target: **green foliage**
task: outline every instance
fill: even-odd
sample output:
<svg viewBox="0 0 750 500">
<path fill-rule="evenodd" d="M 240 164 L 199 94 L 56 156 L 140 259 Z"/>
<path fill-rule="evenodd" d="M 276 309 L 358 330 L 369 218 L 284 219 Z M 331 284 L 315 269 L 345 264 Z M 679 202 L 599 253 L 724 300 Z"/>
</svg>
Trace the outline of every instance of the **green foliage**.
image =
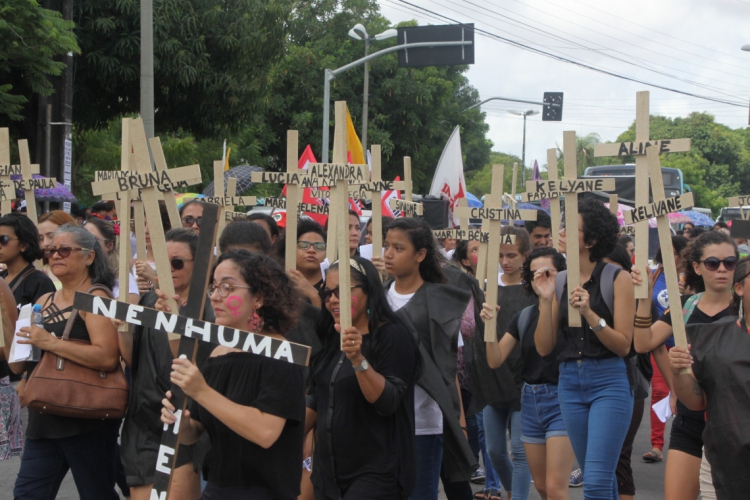
<svg viewBox="0 0 750 500">
<path fill-rule="evenodd" d="M 36 0 L 5 0 L 0 6 L 0 115 L 16 121 L 23 120 L 24 104 L 28 102 L 30 96 L 24 95 L 25 91 L 45 96 L 52 94 L 53 88 L 48 80 L 48 76 L 58 76 L 66 66 L 56 58 L 71 52 L 80 52 L 73 33 L 74 23 L 62 19 L 61 13 L 42 8 Z"/>
<path fill-rule="evenodd" d="M 480 170 L 465 173 L 467 188 L 469 192 L 480 198 L 491 191 L 492 171 L 492 165 L 499 164 L 504 165 L 503 185 L 505 193 L 511 193 L 512 185 L 513 163 L 521 164 L 521 159 L 517 156 L 493 151 L 490 154 L 489 162 Z M 517 175 L 517 193 L 521 193 L 526 191 L 521 181 L 522 175 L 519 167 Z M 531 180 L 531 173 L 532 169 L 527 169 L 527 180 Z"/>
<path fill-rule="evenodd" d="M 576 146 L 577 172 L 579 177 L 582 176 L 586 168 L 600 164 L 599 159 L 594 157 L 594 145 L 601 143 L 601 139 L 598 133 L 590 133 L 582 137 L 576 135 Z M 560 146 L 556 144 L 557 154 L 557 158 L 558 178 L 564 178 L 564 152 Z"/>
</svg>

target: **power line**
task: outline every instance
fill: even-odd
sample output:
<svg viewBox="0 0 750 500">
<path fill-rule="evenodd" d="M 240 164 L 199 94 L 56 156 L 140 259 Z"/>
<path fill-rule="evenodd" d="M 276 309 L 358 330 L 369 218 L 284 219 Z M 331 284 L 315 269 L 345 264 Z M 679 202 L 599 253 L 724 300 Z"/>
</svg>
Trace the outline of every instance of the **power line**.
<svg viewBox="0 0 750 500">
<path fill-rule="evenodd" d="M 545 56 L 559 61 L 575 65 L 579 67 L 624 80 L 692 97 L 737 107 L 746 107 L 745 103 L 736 102 L 716 97 L 706 96 L 676 89 L 616 73 L 616 72 L 600 68 L 581 62 L 576 61 L 568 57 L 559 56 L 543 50 L 524 44 L 512 39 L 504 37 L 488 31 L 475 27 L 474 29 L 476 33 L 530 52 Z M 398 1 L 421 11 L 427 12 L 443 20 L 447 20 L 459 24 L 464 24 L 452 18 L 417 5 L 411 3 L 405 0 L 398 0 Z M 390 3 L 396 0 L 385 0 Z"/>
</svg>

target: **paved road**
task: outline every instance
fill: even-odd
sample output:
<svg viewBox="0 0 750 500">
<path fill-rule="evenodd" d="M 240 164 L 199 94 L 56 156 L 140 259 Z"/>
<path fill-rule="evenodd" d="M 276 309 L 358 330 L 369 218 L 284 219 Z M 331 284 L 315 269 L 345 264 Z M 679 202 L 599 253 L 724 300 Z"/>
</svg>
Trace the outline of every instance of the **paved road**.
<svg viewBox="0 0 750 500">
<path fill-rule="evenodd" d="M 651 500 L 663 498 L 663 485 L 664 461 L 657 464 L 647 464 L 642 461 L 641 455 L 651 449 L 649 437 L 650 429 L 648 412 L 649 406 L 647 405 L 644 412 L 644 417 L 640 428 L 635 440 L 632 465 L 637 489 L 636 498 Z M 0 498 L 9 499 L 12 495 L 12 489 L 20 463 L 19 457 L 0 463 Z M 78 500 L 79 497 L 71 474 L 68 473 L 57 496 L 57 500 Z M 570 500 L 583 500 L 583 488 L 571 489 Z M 540 500 L 539 496 L 532 486 L 529 500 Z M 671 422 L 667 424 L 666 434 L 668 439 Z M 445 500 L 445 496 L 441 492 L 439 500 Z M 474 490 L 480 489 L 480 485 L 474 485 Z M 26 411 L 24 409 L 24 425 Z"/>
</svg>

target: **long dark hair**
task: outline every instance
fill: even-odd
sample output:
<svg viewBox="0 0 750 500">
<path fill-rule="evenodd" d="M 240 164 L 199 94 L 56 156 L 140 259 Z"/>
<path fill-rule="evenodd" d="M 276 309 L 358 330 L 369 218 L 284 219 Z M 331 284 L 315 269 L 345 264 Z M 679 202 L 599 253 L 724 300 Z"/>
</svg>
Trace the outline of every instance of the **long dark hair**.
<svg viewBox="0 0 750 500">
<path fill-rule="evenodd" d="M 589 253 L 589 258 L 591 262 L 596 262 L 602 259 L 608 255 L 613 251 L 618 240 L 619 230 L 619 224 L 617 219 L 603 203 L 597 200 L 591 198 L 579 200 L 578 211 L 581 216 L 583 224 L 584 242 L 593 245 Z M 576 238 L 576 234 L 569 237 Z"/>
<path fill-rule="evenodd" d="M 736 257 L 738 254 L 737 245 L 731 237 L 720 231 L 707 231 L 691 241 L 681 254 L 681 258 L 685 275 L 685 284 L 697 292 L 705 292 L 705 285 L 702 276 L 698 275 L 694 270 L 693 263 L 700 263 L 705 247 L 710 245 L 729 244 L 733 246 Z"/>
<path fill-rule="evenodd" d="M 351 284 L 360 286 L 363 292 L 367 297 L 368 325 L 370 340 L 370 355 L 373 361 L 379 357 L 379 342 L 378 331 L 385 324 L 394 324 L 401 325 L 404 329 L 404 334 L 412 341 L 418 360 L 418 374 L 422 372 L 422 361 L 416 342 L 404 324 L 393 311 L 388 302 L 385 291 L 377 270 L 369 260 L 356 256 L 349 258 L 355 262 L 360 269 L 350 264 Z M 310 382 L 327 367 L 340 348 L 340 336 L 334 329 L 335 322 L 333 316 L 324 303 L 319 316 L 316 332 L 322 347 L 312 358 L 310 365 Z M 336 262 L 328 269 L 338 269 L 340 263 Z"/>
<path fill-rule="evenodd" d="M 451 258 L 452 263 L 457 267 L 472 275 L 473 275 L 473 269 L 469 266 L 465 266 L 463 262 L 464 260 L 468 260 L 468 248 L 469 240 L 460 240 L 457 244 L 453 254 Z"/>
<path fill-rule="evenodd" d="M 531 264 L 535 259 L 545 257 L 551 257 L 554 268 L 559 272 L 567 269 L 567 264 L 565 258 L 555 249 L 551 247 L 542 247 L 533 250 L 524 261 L 522 269 L 522 285 L 524 290 L 528 296 L 533 297 L 537 296 L 531 283 L 533 280 L 533 275 L 530 268 Z"/>
<path fill-rule="evenodd" d="M 406 233 L 416 253 L 425 248 L 426 254 L 424 259 L 419 265 L 419 269 L 420 275 L 425 282 L 445 284 L 447 281 L 442 270 L 441 263 L 440 254 L 432 231 L 427 223 L 413 218 L 401 218 L 393 221 L 389 226 L 386 233 L 395 230 L 399 230 Z"/>
<path fill-rule="evenodd" d="M 20 253 L 22 258 L 29 263 L 41 258 L 45 255 L 41 247 L 39 233 L 36 225 L 26 215 L 14 213 L 10 213 L 0 218 L 0 226 L 5 226 L 12 227 L 20 244 L 26 245 L 26 249 Z"/>
</svg>

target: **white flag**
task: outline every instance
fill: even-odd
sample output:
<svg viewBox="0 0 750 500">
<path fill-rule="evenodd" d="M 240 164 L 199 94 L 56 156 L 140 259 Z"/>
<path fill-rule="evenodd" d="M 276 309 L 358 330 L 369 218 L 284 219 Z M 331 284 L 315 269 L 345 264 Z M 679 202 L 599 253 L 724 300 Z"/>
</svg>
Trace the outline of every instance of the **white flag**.
<svg viewBox="0 0 750 500">
<path fill-rule="evenodd" d="M 442 153 L 435 172 L 429 194 L 449 200 L 450 204 L 449 218 L 452 225 L 456 226 L 453 216 L 454 210 L 458 205 L 458 200 L 466 197 L 466 184 L 464 175 L 461 148 L 459 126 L 456 126 L 449 139 Z"/>
</svg>

